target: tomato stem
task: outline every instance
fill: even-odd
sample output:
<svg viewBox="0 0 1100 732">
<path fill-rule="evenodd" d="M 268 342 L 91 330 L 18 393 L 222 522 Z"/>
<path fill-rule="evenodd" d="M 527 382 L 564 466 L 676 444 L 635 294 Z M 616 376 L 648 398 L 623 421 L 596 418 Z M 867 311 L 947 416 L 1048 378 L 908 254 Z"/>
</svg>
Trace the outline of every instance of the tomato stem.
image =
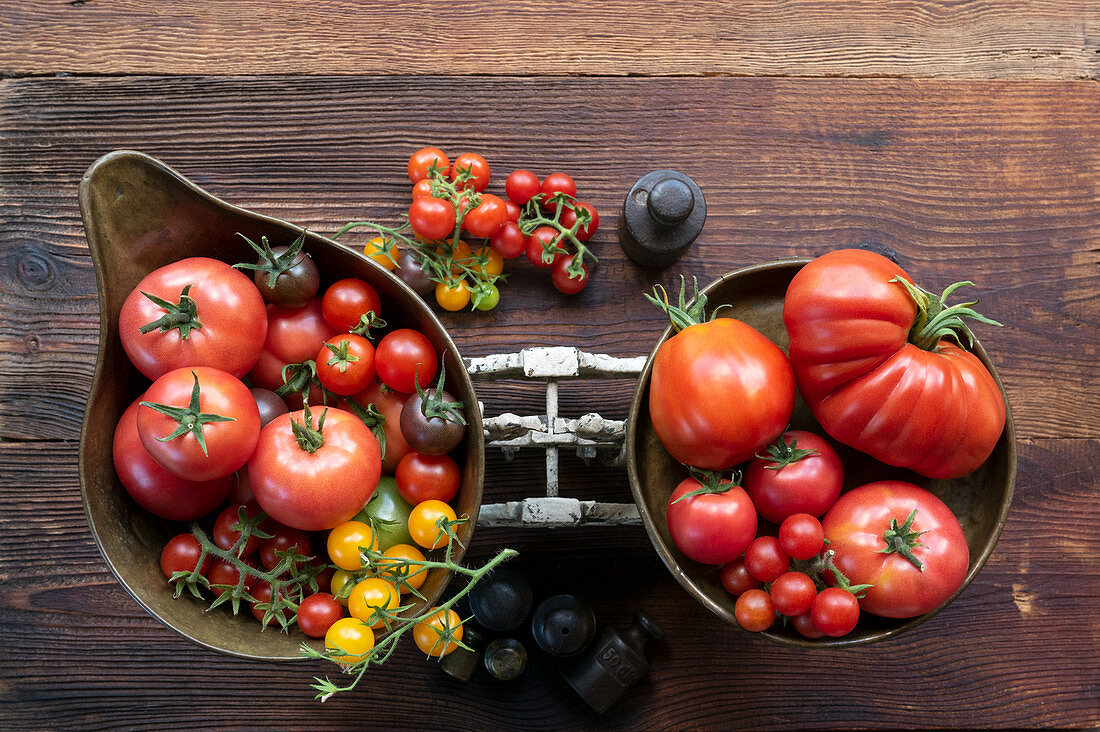
<svg viewBox="0 0 1100 732">
<path fill-rule="evenodd" d="M 670 304 L 666 289 L 659 284 L 654 286 L 654 296 L 644 292 L 644 297 L 661 310 L 666 313 L 677 333 L 688 327 L 712 320 L 721 308 L 716 309 L 708 319 L 705 314 L 707 300 L 706 296 L 700 292 L 697 278 L 693 277 L 694 296 L 689 304 L 686 299 L 686 280 L 681 274 L 681 286 L 677 305 Z"/>
<path fill-rule="evenodd" d="M 246 269 L 261 272 L 266 272 L 268 276 L 268 288 L 275 288 L 279 276 L 291 269 L 302 259 L 310 255 L 302 253 L 306 235 L 305 230 L 289 246 L 286 251 L 278 255 L 275 254 L 266 236 L 261 236 L 261 244 L 258 244 L 240 232 L 236 232 L 259 256 L 259 261 L 255 263 L 242 263 L 231 265 L 236 269 Z"/>
<path fill-rule="evenodd" d="M 300 448 L 310 453 L 314 453 L 324 445 L 324 440 L 322 432 L 325 419 L 327 415 L 327 408 L 323 410 L 315 429 L 312 420 L 312 415 L 308 403 L 305 403 L 303 411 L 303 418 L 301 422 L 290 419 L 292 431 Z"/>
<path fill-rule="evenodd" d="M 689 473 L 701 487 L 688 492 L 676 499 L 673 504 L 697 495 L 726 493 L 733 488 L 741 485 L 742 475 L 740 471 L 734 470 L 728 478 L 723 478 L 719 471 L 711 471 L 689 466 Z"/>
<path fill-rule="evenodd" d="M 969 326 L 962 318 L 967 318 L 992 325 L 1002 326 L 1002 324 L 975 311 L 971 307 L 977 304 L 978 300 L 947 306 L 946 299 L 956 290 L 964 286 L 974 286 L 973 282 L 967 281 L 957 282 L 950 285 L 938 297 L 914 284 L 904 277 L 898 276 L 889 281 L 901 284 L 913 300 L 917 307 L 917 317 L 909 332 L 909 341 L 923 350 L 932 351 L 943 338 L 951 338 L 962 348 L 962 335 L 966 338 L 968 347 L 973 348 L 973 334 Z"/>
<path fill-rule="evenodd" d="M 414 377 L 414 385 L 417 393 L 421 400 L 421 413 L 426 419 L 438 418 L 456 425 L 466 425 L 467 421 L 464 415 L 464 403 L 460 401 L 448 402 L 444 400 L 445 372 L 445 364 L 441 363 L 438 381 L 432 393 L 426 392 L 420 385 L 418 379 Z M 414 368 L 414 375 L 416 374 L 419 363 Z"/>
<path fill-rule="evenodd" d="M 377 408 L 373 402 L 368 403 L 365 407 L 357 402 L 352 396 L 346 396 L 345 401 L 354 415 L 369 428 L 379 444 L 382 460 L 386 456 L 386 437 L 384 427 L 387 418 Z"/>
<path fill-rule="evenodd" d="M 194 382 L 188 407 L 177 407 L 153 402 L 141 401 L 140 404 L 177 421 L 177 428 L 169 436 L 155 438 L 160 442 L 167 442 L 189 433 L 193 435 L 203 452 L 204 456 L 209 456 L 203 428 L 205 424 L 220 422 L 235 421 L 234 418 L 215 414 L 202 412 L 200 408 L 200 387 L 196 372 L 192 371 Z"/>
<path fill-rule="evenodd" d="M 797 448 L 797 438 L 792 438 L 789 444 L 785 442 L 783 433 L 781 434 L 775 443 L 768 446 L 767 455 L 756 454 L 754 457 L 776 463 L 772 465 L 766 465 L 766 469 L 778 471 L 805 458 L 819 454 L 816 449 L 807 449 Z"/>
<path fill-rule="evenodd" d="M 891 518 L 890 528 L 885 531 L 882 537 L 887 546 L 875 552 L 887 554 L 896 552 L 907 560 L 919 570 L 923 571 L 923 564 L 912 552 L 913 548 L 925 546 L 917 540 L 924 531 L 914 533 L 911 529 L 918 509 L 913 509 L 903 523 L 899 526 L 897 518 Z"/>
<path fill-rule="evenodd" d="M 179 328 L 181 340 L 187 340 L 194 329 L 201 329 L 202 325 L 198 318 L 196 301 L 188 294 L 193 284 L 187 284 L 182 289 L 179 302 L 174 304 L 159 297 L 143 291 L 140 293 L 152 302 L 165 310 L 165 314 L 158 319 L 139 327 L 139 333 L 145 334 L 158 328 L 161 333 L 166 333 L 175 328 Z"/>
</svg>

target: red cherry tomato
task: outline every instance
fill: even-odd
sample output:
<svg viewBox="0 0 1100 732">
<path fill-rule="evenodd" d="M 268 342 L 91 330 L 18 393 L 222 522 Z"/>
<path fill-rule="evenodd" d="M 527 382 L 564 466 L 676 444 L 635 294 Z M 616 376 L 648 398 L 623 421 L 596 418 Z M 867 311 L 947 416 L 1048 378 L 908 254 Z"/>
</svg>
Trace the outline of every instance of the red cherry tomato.
<svg viewBox="0 0 1100 732">
<path fill-rule="evenodd" d="M 269 620 L 265 624 L 265 618 L 268 614 L 268 607 L 261 607 L 261 605 L 270 605 L 272 596 L 271 586 L 266 580 L 259 580 L 250 591 L 250 595 L 257 601 L 251 604 L 251 611 L 256 620 L 262 624 L 282 627 L 279 618 L 280 614 L 284 620 L 289 617 L 288 610 L 284 608 L 272 614 Z"/>
<path fill-rule="evenodd" d="M 220 558 L 214 558 L 206 575 L 212 592 L 218 597 L 230 587 L 236 586 L 240 580 L 241 572 L 236 566 Z M 258 579 L 254 574 L 248 573 L 245 578 L 244 589 L 249 592 L 255 585 Z M 245 557 L 240 561 L 248 567 L 256 568 L 254 560 L 250 557 Z"/>
<path fill-rule="evenodd" d="M 329 339 L 322 347 L 315 358 L 318 379 L 324 388 L 343 397 L 363 391 L 375 378 L 375 348 L 366 338 L 352 333 L 346 333 Z"/>
<path fill-rule="evenodd" d="M 306 635 L 315 638 L 322 638 L 336 621 L 343 617 L 343 607 L 332 595 L 324 592 L 319 592 L 305 598 L 299 605 L 297 616 L 297 621 L 300 628 Z"/>
<path fill-rule="evenodd" d="M 259 546 L 258 555 L 261 563 L 267 571 L 274 569 L 283 558 L 279 553 L 285 553 L 293 549 L 297 554 L 307 557 L 312 556 L 312 543 L 308 533 L 280 524 L 275 524 L 266 531 L 273 536 L 262 541 Z"/>
<path fill-rule="evenodd" d="M 148 379 L 155 380 L 167 372 L 181 367 L 208 366 L 224 370 L 239 378 L 244 376 L 255 364 L 268 327 L 263 298 L 251 278 L 221 261 L 203 257 L 190 257 L 159 268 L 141 280 L 122 304 L 118 323 L 121 342 L 130 360 Z M 170 314 L 168 310 L 180 310 L 180 321 L 149 328 L 150 324 L 157 323 Z M 150 296 L 170 305 L 157 304 Z"/>
<path fill-rule="evenodd" d="M 436 500 L 448 503 L 457 495 L 461 484 L 461 471 L 454 459 L 447 455 L 428 455 L 410 451 L 400 462 L 395 475 L 401 496 L 412 506 L 427 500 Z"/>
<path fill-rule="evenodd" d="M 455 224 L 455 208 L 451 203 L 445 200 L 431 196 L 425 196 L 413 200 L 408 211 L 408 220 L 415 234 L 423 239 L 436 240 L 444 239 L 454 232 Z"/>
<path fill-rule="evenodd" d="M 237 543 L 241 536 L 241 532 L 233 528 L 240 523 L 240 509 L 244 508 L 245 517 L 254 517 L 260 513 L 259 504 L 233 504 L 228 506 L 221 511 L 215 521 L 212 532 L 212 538 L 216 546 L 223 550 L 228 551 Z M 253 555 L 259 547 L 261 539 L 251 534 L 237 555 L 241 557 Z M 268 532 L 268 523 L 266 520 L 261 526 L 264 532 Z"/>
<path fill-rule="evenodd" d="M 768 456 L 753 458 L 745 472 L 743 484 L 761 516 L 778 525 L 788 516 L 803 512 L 820 518 L 836 500 L 842 489 L 844 473 L 840 458 L 828 442 L 817 434 L 799 430 L 787 430 L 767 448 Z"/>
<path fill-rule="evenodd" d="M 430 179 L 422 179 L 414 184 L 411 193 L 411 198 L 414 200 L 419 198 L 431 196 L 433 195 L 431 183 Z"/>
<path fill-rule="evenodd" d="M 159 517 L 175 521 L 189 521 L 209 514 L 223 503 L 232 486 L 232 475 L 208 481 L 194 481 L 179 477 L 165 470 L 147 451 L 139 436 L 137 424 L 138 405 L 143 397 L 139 397 L 124 412 L 115 430 L 112 447 L 115 470 L 125 490 L 142 508 Z"/>
<path fill-rule="evenodd" d="M 564 294 L 571 295 L 579 293 L 586 287 L 589 280 L 587 266 L 582 263 L 580 276 L 574 276 L 568 271 L 576 255 L 566 255 L 557 257 L 552 266 L 551 279 L 556 289 Z"/>
<path fill-rule="evenodd" d="M 491 247 L 506 259 L 513 259 L 524 253 L 527 245 L 527 238 L 516 223 L 512 221 L 506 221 L 504 225 L 494 234 L 491 240 Z"/>
<path fill-rule="evenodd" d="M 463 222 L 463 228 L 475 237 L 485 239 L 491 238 L 507 220 L 507 207 L 502 199 L 492 194 L 482 194 L 481 203 L 466 213 Z"/>
<path fill-rule="evenodd" d="M 524 206 L 529 200 L 540 192 L 540 182 L 536 174 L 528 170 L 517 170 L 510 173 L 505 182 L 505 192 L 509 199 L 519 206 Z"/>
<path fill-rule="evenodd" d="M 824 633 L 813 623 L 811 611 L 798 616 L 791 617 L 791 624 L 799 634 L 806 638 L 815 639 L 823 637 Z"/>
<path fill-rule="evenodd" d="M 212 480 L 229 476 L 246 463 L 259 437 L 260 425 L 258 406 L 247 386 L 229 373 L 210 367 L 175 369 L 158 378 L 147 391 L 137 412 L 137 428 L 143 445 L 159 464 L 171 473 L 190 480 Z M 188 411 L 174 416 L 161 410 L 184 410 Z"/>
<path fill-rule="evenodd" d="M 173 573 L 180 571 L 193 572 L 198 565 L 202 550 L 200 542 L 194 535 L 189 533 L 178 535 L 170 539 L 162 551 L 160 560 L 162 572 L 166 578 L 170 579 Z M 206 556 L 199 570 L 200 574 L 206 574 L 210 565 L 210 557 Z"/>
<path fill-rule="evenodd" d="M 730 486 L 724 492 L 699 494 L 680 499 L 703 485 L 691 476 L 680 483 L 670 497 L 667 513 L 667 520 L 671 536 L 678 549 L 687 557 L 703 564 L 724 564 L 732 561 L 742 554 L 755 536 L 757 528 L 757 515 L 745 491 L 727 480 L 720 482 L 719 487 Z"/>
<path fill-rule="evenodd" d="M 782 521 L 778 533 L 778 539 L 783 552 L 795 560 L 806 560 L 818 555 L 822 550 L 824 542 L 824 532 L 820 522 L 814 516 L 804 513 L 790 515 Z"/>
<path fill-rule="evenodd" d="M 339 409 L 311 410 L 312 427 L 315 431 L 323 414 L 325 419 L 320 438 L 307 445 L 300 444 L 291 420 L 304 427 L 305 412 L 295 412 L 276 418 L 262 431 L 259 442 L 249 462 L 249 475 L 256 498 L 261 508 L 276 521 L 303 531 L 315 531 L 329 529 L 350 519 L 364 506 L 374 490 L 381 475 L 381 458 L 379 446 L 372 433 L 358 417 Z"/>
<path fill-rule="evenodd" d="M 542 198 L 540 199 L 543 206 L 549 210 L 553 211 L 557 210 L 558 204 L 553 201 L 555 194 L 561 193 L 571 198 L 575 197 L 577 189 L 576 185 L 572 178 L 566 174 L 554 172 L 547 176 L 543 181 L 540 189 Z"/>
<path fill-rule="evenodd" d="M 860 610 L 859 602 L 849 591 L 839 588 L 827 588 L 819 593 L 812 602 L 811 617 L 814 626 L 824 634 L 833 637 L 840 637 L 848 634 L 854 629 L 859 620 Z"/>
<path fill-rule="evenodd" d="M 426 388 L 433 382 L 438 370 L 438 356 L 434 347 L 426 336 L 418 331 L 410 329 L 399 329 L 386 334 L 378 344 L 375 354 L 375 366 L 379 380 L 391 388 L 406 394 L 416 392 L 415 384 L 419 383 L 422 388 Z"/>
<path fill-rule="evenodd" d="M 504 201 L 507 212 L 507 220 L 518 224 L 519 221 L 522 215 L 522 208 L 509 199 Z"/>
<path fill-rule="evenodd" d="M 745 551 L 745 562 L 747 570 L 753 577 L 762 582 L 772 582 L 782 574 L 788 571 L 790 566 L 790 558 L 782 550 L 777 538 L 770 536 L 760 536 L 753 540 Z"/>
<path fill-rule="evenodd" d="M 450 161 L 446 154 L 434 147 L 424 147 L 414 153 L 410 158 L 408 164 L 408 177 L 414 184 L 429 178 L 429 170 L 434 166 L 445 177 L 449 175 L 450 167 Z"/>
<path fill-rule="evenodd" d="M 572 207 L 566 206 L 562 212 L 559 221 L 565 228 L 570 229 L 577 223 L 578 219 L 577 209 L 583 209 L 588 213 L 590 220 L 578 228 L 574 235 L 578 240 L 583 242 L 589 240 L 597 231 L 599 224 L 599 218 L 598 213 L 592 205 L 584 202 L 577 201 L 572 204 Z"/>
<path fill-rule="evenodd" d="M 485 158 L 476 153 L 463 153 L 456 158 L 452 167 L 451 180 L 457 182 L 460 175 L 467 171 L 469 176 L 464 185 L 459 187 L 471 188 L 480 193 L 487 188 L 490 178 L 490 168 Z"/>
<path fill-rule="evenodd" d="M 772 584 L 769 593 L 776 611 L 781 614 L 793 617 L 810 612 L 813 601 L 817 594 L 817 588 L 813 580 L 803 572 L 789 571 L 776 578 Z"/>
<path fill-rule="evenodd" d="M 743 558 L 739 557 L 723 565 L 720 574 L 720 580 L 725 590 L 736 598 L 748 590 L 759 588 L 761 583 L 750 575 L 747 570 Z"/>
<path fill-rule="evenodd" d="M 564 255 L 564 251 L 561 246 L 559 234 L 556 230 L 548 226 L 537 227 L 527 238 L 526 245 L 526 253 L 529 261 L 538 268 L 551 268 L 556 260 Z M 548 251 L 548 247 L 556 248 Z"/>
<path fill-rule="evenodd" d="M 381 316 L 381 300 L 375 288 L 362 280 L 354 278 L 347 278 L 338 281 L 327 288 L 322 299 L 322 313 L 327 324 L 338 333 L 346 333 L 360 325 L 362 317 L 369 312 L 373 312 L 375 316 Z"/>
<path fill-rule="evenodd" d="M 761 632 L 771 627 L 775 619 L 775 610 L 771 599 L 765 591 L 758 589 L 750 589 L 739 596 L 735 603 L 735 618 L 740 626 L 744 629 L 751 632 Z"/>
</svg>

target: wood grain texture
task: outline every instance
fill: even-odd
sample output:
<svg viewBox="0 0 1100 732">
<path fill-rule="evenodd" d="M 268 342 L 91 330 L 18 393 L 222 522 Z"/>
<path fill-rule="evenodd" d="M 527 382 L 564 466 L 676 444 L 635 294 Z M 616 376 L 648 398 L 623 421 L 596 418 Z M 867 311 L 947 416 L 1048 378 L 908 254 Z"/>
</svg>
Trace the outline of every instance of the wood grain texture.
<svg viewBox="0 0 1100 732">
<path fill-rule="evenodd" d="M 6 75 L 73 74 L 233 74 L 664 75 L 873 76 L 959 78 L 1096 79 L 1100 73 L 1100 9 L 1090 0 L 977 0 L 858 0 L 840 5 L 809 0 L 724 2 L 697 0 L 669 3 L 525 1 L 360 3 L 349 0 L 325 0 L 292 6 L 248 0 L 211 3 L 183 0 L 166 5 L 129 0 L 4 0 L 0 5 L 0 72 Z"/>
<path fill-rule="evenodd" d="M 282 77 L 278 78 L 44 78 L 0 80 L 0 549 L 1 726 L 70 728 L 206 726 L 305 728 L 389 727 L 580 728 L 775 728 L 929 727 L 1098 726 L 1100 560 L 1090 528 L 1100 521 L 1100 409 L 1094 400 L 1100 317 L 1100 97 L 1093 82 L 989 83 L 910 80 Z M 98 155 L 123 146 L 151 153 L 230 202 L 330 233 L 352 219 L 395 220 L 409 200 L 403 162 L 414 148 L 429 143 L 485 153 L 499 179 L 512 168 L 569 171 L 602 215 L 594 247 L 602 262 L 588 291 L 570 301 L 524 263 L 514 266 L 498 310 L 442 316 L 466 356 L 566 343 L 623 356 L 647 353 L 664 327 L 658 313 L 643 306 L 639 293 L 682 274 L 709 280 L 737 266 L 857 244 L 888 249 L 930 290 L 971 277 L 985 313 L 1007 324 L 977 330 L 1006 384 L 1021 441 L 1017 497 L 998 548 L 978 578 L 951 608 L 896 641 L 838 652 L 789 650 L 733 630 L 692 602 L 661 566 L 641 528 L 563 531 L 479 530 L 470 554 L 476 560 L 507 544 L 521 550 L 520 566 L 539 578 L 539 593 L 573 588 L 590 596 L 603 620 L 624 628 L 634 606 L 653 612 L 669 638 L 651 649 L 652 673 L 604 718 L 590 714 L 545 659 L 516 685 L 495 684 L 484 673 L 464 687 L 439 676 L 408 646 L 353 694 L 319 705 L 311 699 L 308 681 L 324 667 L 249 662 L 199 650 L 147 617 L 110 576 L 86 528 L 76 479 L 76 442 L 99 339 L 94 282 L 75 199 L 79 176 Z M 614 239 L 614 222 L 624 193 L 638 176 L 662 166 L 692 174 L 708 196 L 708 227 L 682 261 L 663 271 L 642 270 L 625 259 Z M 503 500 L 536 492 L 544 470 L 538 453 L 521 453 L 512 463 L 488 454 L 486 500 Z M 629 502 L 625 471 L 563 459 L 563 494 Z M 580 383 L 562 386 L 563 412 L 623 416 L 632 393 L 630 381 L 615 381 L 593 394 Z M 531 386 L 503 383 L 477 387 L 488 412 L 540 413 L 542 394 Z M 889 678 L 917 668 L 906 685 Z"/>
</svg>

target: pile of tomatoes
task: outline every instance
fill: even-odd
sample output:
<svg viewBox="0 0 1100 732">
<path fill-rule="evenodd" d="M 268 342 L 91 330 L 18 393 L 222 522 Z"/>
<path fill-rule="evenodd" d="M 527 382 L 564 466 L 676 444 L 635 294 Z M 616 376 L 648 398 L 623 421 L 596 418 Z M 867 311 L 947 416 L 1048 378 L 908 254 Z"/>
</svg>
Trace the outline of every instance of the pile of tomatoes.
<svg viewBox="0 0 1100 732">
<path fill-rule="evenodd" d="M 667 512 L 669 532 L 680 552 L 696 562 L 721 566 L 722 585 L 736 598 L 735 617 L 746 630 L 765 631 L 782 615 L 805 637 L 844 636 L 856 627 L 861 611 L 892 618 L 910 618 L 937 608 L 962 586 L 969 564 L 969 549 L 958 519 L 936 495 L 909 482 L 881 480 L 843 492 L 844 466 L 829 441 L 819 434 L 788 430 L 797 389 L 828 437 L 890 465 L 905 467 L 932 478 L 955 478 L 973 471 L 989 457 L 1006 423 L 1003 396 L 989 372 L 961 343 L 971 335 L 960 317 L 992 322 L 970 310 L 971 303 L 948 306 L 944 300 L 957 286 L 949 287 L 938 300 L 916 286 L 902 269 L 882 256 L 862 250 L 838 250 L 815 259 L 795 275 L 785 296 L 784 320 L 790 339 L 789 356 L 751 326 L 730 318 L 707 317 L 705 296 L 674 306 L 663 292 L 649 299 L 667 312 L 678 332 L 659 347 L 652 364 L 649 409 L 654 430 L 667 451 L 692 472 L 670 495 Z"/>
<path fill-rule="evenodd" d="M 355 226 L 368 226 L 381 233 L 366 244 L 364 254 L 393 272 L 422 297 L 433 295 L 440 308 L 454 312 L 468 306 L 477 310 L 492 310 L 500 301 L 499 284 L 504 276 L 504 260 L 525 255 L 536 268 L 549 270 L 553 285 L 564 294 L 576 294 L 584 289 L 588 281 L 588 264 L 597 260 L 585 244 L 598 229 L 599 217 L 595 206 L 576 199 L 577 185 L 569 175 L 556 171 L 540 181 L 535 173 L 520 169 L 506 176 L 504 198 L 487 191 L 491 175 L 489 164 L 479 153 L 462 153 L 452 162 L 442 150 L 428 146 L 413 153 L 408 162 L 408 176 L 414 185 L 407 220 L 412 236 L 404 235 L 404 227 L 393 229 L 367 222 L 349 224 L 339 234 Z"/>
<path fill-rule="evenodd" d="M 402 592 L 414 592 L 426 578 L 425 553 L 447 545 L 459 520 L 451 504 L 461 486 L 461 468 L 454 456 L 466 434 L 465 406 L 447 393 L 440 358 L 429 338 L 417 330 L 384 325 L 385 305 L 371 284 L 355 278 L 340 279 L 324 288 L 301 239 L 284 248 L 249 242 L 259 254 L 258 262 L 236 265 L 256 272 L 253 278 L 224 262 L 204 257 L 186 258 L 152 271 L 126 298 L 119 317 L 120 339 L 131 361 L 151 383 L 123 413 L 114 436 L 114 464 L 122 486 L 143 509 L 170 521 L 195 521 L 192 531 L 172 537 L 161 554 L 164 576 L 198 594 L 208 588 L 217 603 L 247 601 L 261 623 L 296 624 L 309 636 L 327 638 L 326 646 L 357 656 L 373 647 L 373 630 L 395 622 Z M 421 622 L 426 630 L 439 624 L 449 639 L 462 631 L 451 629 L 448 613 L 431 611 Z M 375 602 L 380 588 L 388 591 L 385 603 Z M 324 545 L 331 564 L 315 553 Z"/>
</svg>

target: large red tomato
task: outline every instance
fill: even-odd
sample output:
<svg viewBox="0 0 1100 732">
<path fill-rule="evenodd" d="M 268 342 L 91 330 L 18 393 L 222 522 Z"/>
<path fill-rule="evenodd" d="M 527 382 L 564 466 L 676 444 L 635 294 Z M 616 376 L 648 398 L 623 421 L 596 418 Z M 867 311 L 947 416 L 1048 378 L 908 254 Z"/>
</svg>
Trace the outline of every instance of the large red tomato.
<svg viewBox="0 0 1100 732">
<path fill-rule="evenodd" d="M 192 480 L 210 480 L 230 475 L 245 464 L 251 455 L 260 434 L 260 421 L 257 403 L 249 389 L 237 378 L 216 368 L 194 367 L 173 370 L 156 380 L 147 391 L 138 411 L 137 420 L 139 435 L 147 451 L 170 473 Z"/>
<path fill-rule="evenodd" d="M 872 584 L 860 602 L 862 610 L 885 617 L 904 618 L 917 616 L 934 609 L 954 594 L 963 583 L 969 564 L 969 549 L 960 524 L 950 509 L 932 493 L 911 483 L 899 481 L 880 481 L 856 488 L 843 495 L 826 514 L 822 522 L 829 549 L 835 551 L 834 562 L 852 584 Z"/>
<path fill-rule="evenodd" d="M 371 498 L 381 475 L 381 457 L 378 443 L 369 429 L 354 414 L 338 409 L 312 409 L 309 420 L 302 410 L 277 417 L 262 430 L 258 444 L 248 465 L 250 481 L 257 501 L 262 509 L 280 523 L 304 531 L 326 530 L 351 519 Z"/>
<path fill-rule="evenodd" d="M 667 517 L 670 534 L 677 548 L 687 557 L 703 564 L 724 564 L 738 558 L 755 538 L 757 529 L 757 513 L 746 492 L 739 486 L 729 481 L 710 480 L 709 485 L 711 492 L 687 495 L 704 487 L 694 476 L 682 481 L 670 496 Z"/>
<path fill-rule="evenodd" d="M 137 424 L 138 405 L 143 397 L 139 397 L 124 412 L 115 430 L 113 441 L 113 458 L 116 471 L 125 490 L 142 508 L 159 517 L 174 521 L 189 521 L 210 514 L 224 502 L 232 486 L 232 475 L 208 481 L 192 481 L 174 475 L 159 465 L 144 447 L 139 436 Z"/>
<path fill-rule="evenodd" d="M 660 346 L 652 362 L 649 410 L 654 428 L 662 444 L 675 459 L 684 464 L 707 469 L 724 469 L 748 460 L 781 433 L 790 421 L 794 403 L 795 385 L 791 365 L 782 350 L 751 326 L 731 318 L 717 318 L 685 327 Z"/>
<path fill-rule="evenodd" d="M 219 368 L 238 377 L 244 376 L 255 364 L 267 332 L 267 317 L 262 296 L 251 279 L 223 262 L 205 257 L 191 257 L 159 268 L 142 279 L 123 303 L 119 317 L 119 333 L 124 350 L 138 370 L 152 381 L 172 369 L 188 366 L 210 366 Z"/>
<path fill-rule="evenodd" d="M 796 274 L 787 290 L 783 316 L 790 338 L 790 355 L 800 391 L 817 420 L 829 435 L 887 464 L 909 468 L 932 478 L 953 478 L 972 472 L 987 459 L 1000 437 L 1007 416 L 1001 390 L 978 358 L 946 338 L 935 315 L 943 303 L 898 281 L 913 282 L 901 268 L 883 256 L 864 250 L 837 250 L 814 259 Z M 952 326 L 966 330 L 959 321 Z M 923 327 L 931 320 L 938 325 Z"/>
</svg>

